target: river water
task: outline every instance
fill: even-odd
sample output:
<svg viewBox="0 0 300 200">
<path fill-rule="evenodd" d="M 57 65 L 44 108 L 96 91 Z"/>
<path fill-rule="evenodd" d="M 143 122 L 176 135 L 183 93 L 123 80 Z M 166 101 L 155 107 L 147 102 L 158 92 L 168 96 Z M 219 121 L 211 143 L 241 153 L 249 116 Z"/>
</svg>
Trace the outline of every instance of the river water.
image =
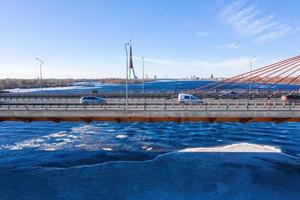
<svg viewBox="0 0 300 200">
<path fill-rule="evenodd" d="M 85 123 L 75 122 L 63 122 L 59 123 L 49 122 L 0 122 L 0 199 L 300 199 L 300 123 L 180 123 L 170 122 L 150 123 L 138 122 L 134 123 L 98 122 Z M 182 149 L 204 147 L 216 147 L 240 143 L 247 143 L 272 146 L 281 149 L 282 153 L 222 153 L 178 152 Z M 114 85 L 109 91 L 114 91 Z"/>
</svg>

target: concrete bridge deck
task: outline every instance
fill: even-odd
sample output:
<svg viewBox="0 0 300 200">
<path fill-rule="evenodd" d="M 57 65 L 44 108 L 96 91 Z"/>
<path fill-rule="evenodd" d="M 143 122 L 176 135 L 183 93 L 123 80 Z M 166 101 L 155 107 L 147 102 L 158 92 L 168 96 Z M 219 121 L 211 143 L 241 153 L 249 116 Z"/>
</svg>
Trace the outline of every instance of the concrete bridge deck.
<svg viewBox="0 0 300 200">
<path fill-rule="evenodd" d="M 27 98 L 13 98 L 9 99 L 0 99 L 0 121 L 11 120 L 17 120 L 29 122 L 34 121 L 53 121 L 57 122 L 64 121 L 83 121 L 87 122 L 94 121 L 143 121 L 153 122 L 158 121 L 177 121 L 175 122 L 192 121 L 223 122 L 233 121 L 238 122 L 260 122 L 269 121 L 282 122 L 286 121 L 295 122 L 300 122 L 300 104 L 292 103 L 283 103 L 276 99 L 269 101 L 265 99 L 256 99 L 252 100 L 244 99 L 224 99 L 220 100 L 208 99 L 204 99 L 204 104 L 180 104 L 174 99 L 167 99 L 159 98 L 155 99 L 139 98 L 135 98 L 129 99 L 129 103 L 127 109 L 125 103 L 125 99 L 114 99 L 116 98 L 107 99 L 107 104 L 103 105 L 86 105 L 80 104 L 78 98 L 73 98 L 39 99 L 39 100 Z"/>
</svg>

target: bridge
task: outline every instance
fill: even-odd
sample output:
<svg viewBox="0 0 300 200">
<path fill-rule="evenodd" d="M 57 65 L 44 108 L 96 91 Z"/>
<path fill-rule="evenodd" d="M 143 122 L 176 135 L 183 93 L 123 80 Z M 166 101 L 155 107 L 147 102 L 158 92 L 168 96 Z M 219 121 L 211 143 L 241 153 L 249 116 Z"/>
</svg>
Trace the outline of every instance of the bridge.
<svg viewBox="0 0 300 200">
<path fill-rule="evenodd" d="M 97 121 L 114 121 L 118 122 L 127 121 L 145 121 L 149 122 L 164 121 L 184 122 L 189 121 L 220 122 L 266 122 L 270 121 L 279 122 L 300 122 L 300 101 L 282 101 L 281 95 L 299 95 L 299 87 L 298 83 L 300 75 L 295 76 L 291 76 L 300 70 L 300 56 L 296 56 L 252 71 L 223 80 L 217 81 L 211 83 L 189 91 L 189 92 L 202 97 L 204 103 L 194 104 L 187 103 L 185 104 L 178 103 L 176 94 L 156 95 L 131 95 L 126 106 L 125 95 L 112 95 L 106 97 L 107 103 L 102 105 L 84 105 L 79 102 L 80 95 L 66 95 L 12 94 L 0 94 L 0 121 L 13 120 L 29 122 L 34 121 L 52 121 L 56 122 L 65 121 L 82 121 L 86 122 Z"/>
<path fill-rule="evenodd" d="M 300 104 L 294 103 L 288 103 L 282 102 L 278 99 L 269 100 L 264 98 L 256 99 L 221 99 L 205 98 L 203 104 L 182 104 L 178 103 L 177 99 L 155 98 L 130 98 L 127 108 L 124 98 L 108 98 L 106 104 L 102 105 L 84 105 L 79 102 L 79 97 L 49 97 L 33 98 L 16 97 L 12 98 L 8 101 L 8 97 L 5 98 L 7 102 L 0 104 L 0 121 L 11 120 L 16 120 L 28 122 L 35 121 L 52 121 L 56 122 L 65 121 L 83 121 L 87 122 L 94 121 L 145 121 L 149 122 L 162 121 L 173 121 L 177 122 L 192 121 L 219 122 L 262 122 L 269 121 L 282 122 L 286 121 L 293 122 L 300 121 Z M 4 101 L 3 96 L 0 100 Z"/>
</svg>

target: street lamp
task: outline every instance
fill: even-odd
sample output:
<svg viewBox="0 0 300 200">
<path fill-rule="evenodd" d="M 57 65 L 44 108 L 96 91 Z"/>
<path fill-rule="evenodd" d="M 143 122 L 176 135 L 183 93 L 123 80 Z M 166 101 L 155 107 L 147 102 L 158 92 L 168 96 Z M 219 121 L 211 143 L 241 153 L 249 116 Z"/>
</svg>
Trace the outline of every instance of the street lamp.
<svg viewBox="0 0 300 200">
<path fill-rule="evenodd" d="M 253 58 L 254 60 L 256 56 L 254 55 L 249 59 L 250 67 L 250 84 L 249 87 L 251 93 L 252 91 L 252 74 L 253 62 Z"/>
<path fill-rule="evenodd" d="M 44 61 L 38 58 L 35 59 L 40 62 L 40 80 L 42 80 L 42 67 L 44 63 Z"/>
<path fill-rule="evenodd" d="M 143 75 L 143 82 L 141 83 L 143 83 L 142 87 L 142 91 L 144 95 L 145 93 L 145 84 L 144 71 L 144 58 L 142 55 L 143 69 L 143 73 L 142 71 Z"/>
<path fill-rule="evenodd" d="M 126 98 L 125 96 L 126 100 L 126 111 L 128 108 L 128 53 L 127 46 L 131 45 L 129 44 L 131 43 L 125 43 L 124 47 L 125 45 L 126 59 Z"/>
<path fill-rule="evenodd" d="M 42 67 L 44 63 L 44 61 L 38 58 L 35 58 L 36 60 L 40 62 L 40 89 L 42 93 Z"/>
</svg>

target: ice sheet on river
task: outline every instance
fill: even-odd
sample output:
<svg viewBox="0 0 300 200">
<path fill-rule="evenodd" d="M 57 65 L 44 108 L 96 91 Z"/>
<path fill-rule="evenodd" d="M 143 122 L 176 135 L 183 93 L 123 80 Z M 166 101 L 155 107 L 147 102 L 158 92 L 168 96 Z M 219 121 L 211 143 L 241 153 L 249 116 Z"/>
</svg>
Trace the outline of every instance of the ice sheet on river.
<svg viewBox="0 0 300 200">
<path fill-rule="evenodd" d="M 93 165 L 81 165 L 68 168 L 44 168 L 24 169 L 0 171 L 0 195 L 2 199 L 118 199 L 235 199 L 300 199 L 300 163 L 299 159 L 280 153 L 276 147 L 241 144 L 229 147 L 223 147 L 208 151 L 192 149 L 162 155 L 153 160 L 141 162 L 134 161 L 116 162 L 111 162 Z M 241 151 L 247 148 L 246 152 Z"/>
</svg>

